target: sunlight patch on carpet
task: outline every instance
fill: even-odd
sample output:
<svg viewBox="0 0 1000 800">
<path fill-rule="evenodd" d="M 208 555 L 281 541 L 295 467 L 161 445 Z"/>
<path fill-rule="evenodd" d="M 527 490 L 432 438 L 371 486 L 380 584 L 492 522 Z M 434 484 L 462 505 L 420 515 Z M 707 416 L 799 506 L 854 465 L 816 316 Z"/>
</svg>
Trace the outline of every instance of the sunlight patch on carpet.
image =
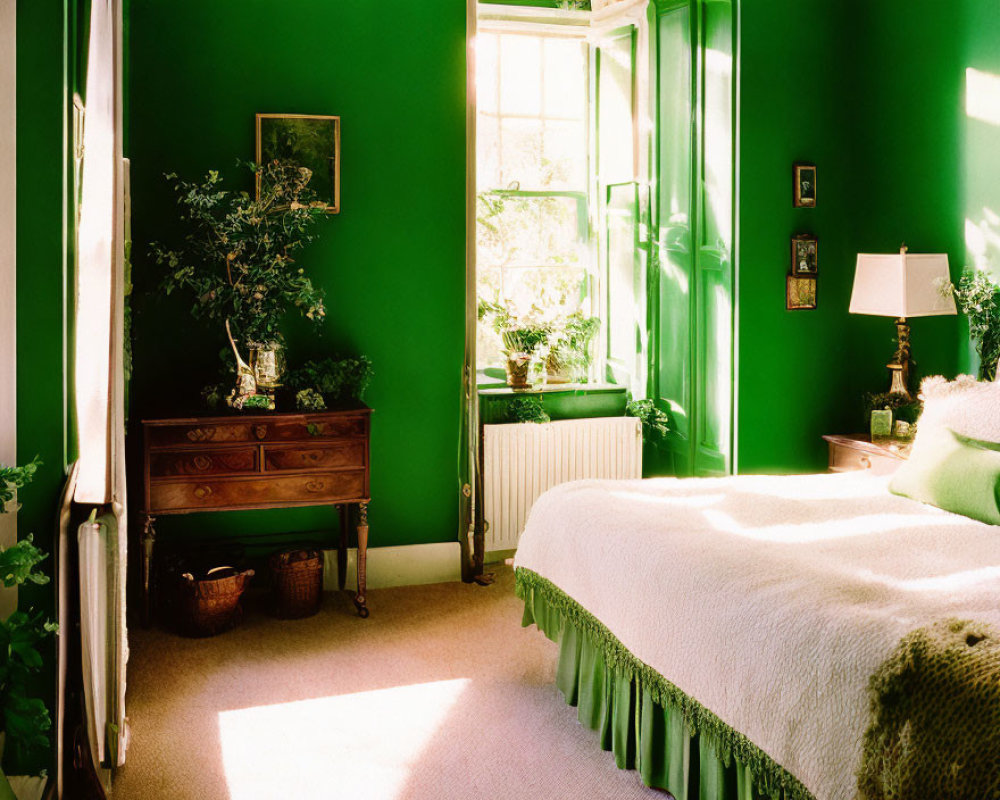
<svg viewBox="0 0 1000 800">
<path fill-rule="evenodd" d="M 260 800 L 280 797 L 325 798 L 359 797 L 368 800 L 390 800 L 401 796 L 411 769 L 440 728 L 470 680 L 456 679 L 222 712 L 218 716 L 224 768 L 231 800 Z"/>
</svg>

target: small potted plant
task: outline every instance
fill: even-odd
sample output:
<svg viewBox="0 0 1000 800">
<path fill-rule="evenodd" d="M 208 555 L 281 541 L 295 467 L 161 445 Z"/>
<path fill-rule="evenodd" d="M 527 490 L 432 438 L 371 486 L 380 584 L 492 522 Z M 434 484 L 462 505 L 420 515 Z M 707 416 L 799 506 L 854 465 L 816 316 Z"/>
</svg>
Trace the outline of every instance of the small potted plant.
<svg viewBox="0 0 1000 800">
<path fill-rule="evenodd" d="M 57 630 L 57 626 L 38 611 L 18 608 L 0 623 L 0 640 L 5 644 L 0 649 L 0 728 L 4 735 L 4 756 L 22 764 L 34 753 L 49 748 L 50 713 L 42 700 L 28 694 L 44 664 L 38 646 Z M 46 584 L 50 579 L 36 567 L 47 557 L 33 543 L 29 536 L 0 551 L 0 579 L 6 588 L 28 583 Z M 15 491 L 31 482 L 40 463 L 37 459 L 22 467 L 0 467 L 0 514 L 15 511 Z M 2 769 L 0 769 L 0 800 L 16 800 Z"/>
<path fill-rule="evenodd" d="M 172 250 L 155 241 L 151 246 L 152 259 L 166 271 L 160 287 L 167 294 L 184 290 L 193 298 L 192 315 L 214 321 L 221 333 L 224 327 L 236 357 L 236 386 L 228 401 L 236 407 L 273 407 L 273 393 L 281 381 L 284 368 L 282 317 L 292 309 L 319 326 L 325 317 L 324 292 L 315 286 L 294 256 L 317 236 L 313 226 L 326 216 L 327 205 L 318 201 L 308 187 L 312 173 L 307 169 L 274 162 L 262 167 L 250 165 L 252 172 L 260 178 L 260 191 L 257 199 L 245 191 L 234 192 L 224 189 L 218 171 L 210 171 L 202 183 L 183 182 L 174 173 L 166 176 L 176 192 L 181 218 L 188 231 L 181 246 Z M 248 353 L 245 361 L 240 355 L 241 346 Z M 250 399 L 263 395 L 265 402 Z"/>
<path fill-rule="evenodd" d="M 538 315 L 518 317 L 498 303 L 480 300 L 478 312 L 480 319 L 490 319 L 494 331 L 500 336 L 507 375 L 507 384 L 515 391 L 527 390 L 545 383 L 547 374 L 547 365 L 551 350 L 551 340 L 554 330 L 553 323 L 537 319 Z"/>
<path fill-rule="evenodd" d="M 553 334 L 550 338 L 551 346 L 547 365 L 548 383 L 586 382 L 588 369 L 592 362 L 592 343 L 600 327 L 600 320 L 597 316 L 586 317 L 580 312 L 575 312 L 557 323 Z"/>
</svg>

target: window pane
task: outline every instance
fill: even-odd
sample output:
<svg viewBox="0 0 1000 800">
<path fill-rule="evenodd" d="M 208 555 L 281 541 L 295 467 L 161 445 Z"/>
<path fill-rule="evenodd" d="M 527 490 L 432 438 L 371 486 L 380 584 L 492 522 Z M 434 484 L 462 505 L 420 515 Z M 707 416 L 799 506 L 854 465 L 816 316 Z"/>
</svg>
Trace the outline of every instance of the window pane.
<svg viewBox="0 0 1000 800">
<path fill-rule="evenodd" d="M 498 109 L 497 86 L 497 58 L 498 38 L 496 34 L 480 33 L 476 35 L 476 103 L 479 111 L 495 113 Z"/>
<path fill-rule="evenodd" d="M 561 117 L 584 120 L 586 105 L 587 69 L 583 44 L 575 40 L 553 38 L 544 41 L 544 89 L 545 113 L 547 117 Z"/>
<path fill-rule="evenodd" d="M 480 263 L 499 265 L 505 267 L 547 265 L 557 266 L 582 263 L 584 244 L 581 240 L 577 200 L 571 197 L 526 197 L 495 195 L 487 195 L 480 198 L 477 216 L 479 221 L 478 248 Z"/>
<path fill-rule="evenodd" d="M 585 124 L 578 122 L 547 121 L 543 135 L 542 186 L 548 189 L 578 190 L 582 191 L 586 188 L 587 142 Z"/>
<path fill-rule="evenodd" d="M 541 115 L 541 89 L 539 77 L 541 73 L 541 39 L 536 37 L 506 34 L 500 36 L 501 112 L 505 114 Z"/>
<path fill-rule="evenodd" d="M 543 186 L 542 151 L 542 121 L 535 119 L 503 118 L 501 122 L 501 188 L 508 188 L 513 181 L 520 185 L 514 188 L 533 189 Z"/>
<path fill-rule="evenodd" d="M 476 178 L 479 191 L 490 190 L 502 187 L 498 135 L 499 122 L 495 116 L 480 114 L 477 120 L 476 136 L 477 170 Z"/>
</svg>

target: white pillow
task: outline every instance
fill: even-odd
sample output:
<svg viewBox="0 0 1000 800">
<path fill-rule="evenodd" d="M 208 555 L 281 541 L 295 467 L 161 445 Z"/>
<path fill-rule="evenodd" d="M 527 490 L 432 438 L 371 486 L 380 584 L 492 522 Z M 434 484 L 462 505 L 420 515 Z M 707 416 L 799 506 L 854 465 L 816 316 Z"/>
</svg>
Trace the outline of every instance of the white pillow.
<svg viewBox="0 0 1000 800">
<path fill-rule="evenodd" d="M 923 402 L 923 410 L 918 422 L 917 439 L 932 439 L 941 429 L 947 429 L 963 436 L 984 441 L 1000 443 L 1000 382 L 981 382 L 969 375 L 961 375 L 951 382 L 941 376 L 926 377 L 921 384 L 920 398 Z"/>
</svg>

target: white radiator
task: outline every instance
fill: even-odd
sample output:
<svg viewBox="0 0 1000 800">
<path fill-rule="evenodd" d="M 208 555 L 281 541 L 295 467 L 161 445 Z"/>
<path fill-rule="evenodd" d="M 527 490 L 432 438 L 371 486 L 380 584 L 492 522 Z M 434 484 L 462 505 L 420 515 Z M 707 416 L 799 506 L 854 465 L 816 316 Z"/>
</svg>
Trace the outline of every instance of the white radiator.
<svg viewBox="0 0 1000 800">
<path fill-rule="evenodd" d="M 633 417 L 603 417 L 588 419 L 565 420 L 542 424 L 522 423 L 518 424 L 484 425 L 484 449 L 483 458 L 485 537 L 487 552 L 515 549 L 532 504 L 546 490 L 563 482 L 585 478 L 621 479 L 640 478 L 642 471 L 642 441 L 640 420 Z"/>
</svg>

